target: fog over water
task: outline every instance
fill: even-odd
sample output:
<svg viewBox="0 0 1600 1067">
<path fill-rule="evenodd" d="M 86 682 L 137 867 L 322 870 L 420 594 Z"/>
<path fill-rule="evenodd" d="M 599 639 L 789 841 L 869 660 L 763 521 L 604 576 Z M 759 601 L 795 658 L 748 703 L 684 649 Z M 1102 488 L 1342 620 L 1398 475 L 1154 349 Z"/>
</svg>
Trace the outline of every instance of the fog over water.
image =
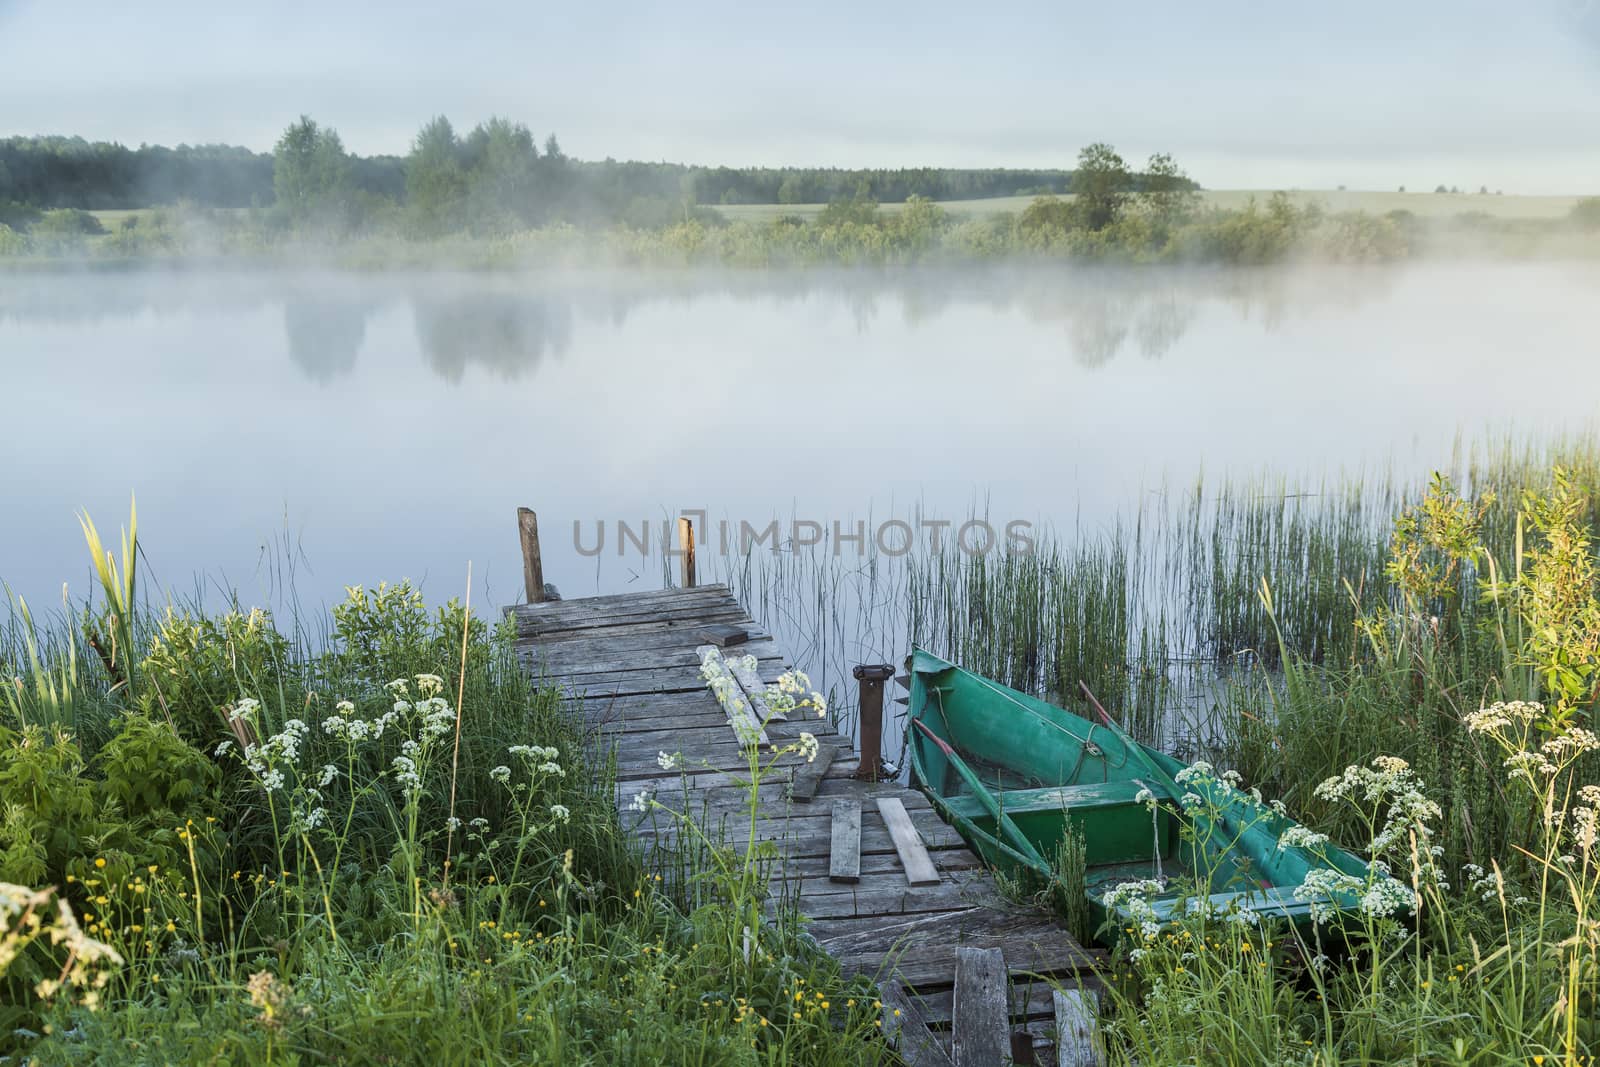
<svg viewBox="0 0 1600 1067">
<path fill-rule="evenodd" d="M 285 542 L 302 558 L 294 583 L 303 602 L 333 601 L 345 584 L 414 577 L 435 600 L 458 593 L 473 560 L 476 603 L 505 604 L 521 594 L 514 508 L 531 505 L 541 513 L 546 573 L 568 596 L 661 585 L 662 560 L 616 555 L 615 521 L 659 523 L 686 507 L 762 526 L 776 515 L 828 523 L 922 513 L 960 519 L 972 510 L 1093 532 L 1166 484 L 1188 487 L 1199 474 L 1393 469 L 1406 477 L 1446 463 L 1462 430 L 1547 432 L 1589 423 L 1600 395 L 1600 268 L 1589 264 L 1499 263 L 1292 271 L 998 269 L 986 272 L 514 275 L 415 273 L 160 272 L 9 273 L 0 278 L 0 350 L 11 452 L 0 465 L 0 578 L 35 603 L 56 603 L 63 580 L 85 595 L 89 571 L 74 512 L 86 507 L 105 531 L 124 522 L 132 490 L 153 578 L 179 595 L 194 591 L 197 572 L 253 602 L 270 601 Z M 587 559 L 572 547 L 575 521 L 591 547 L 599 521 L 611 526 L 603 555 Z"/>
</svg>

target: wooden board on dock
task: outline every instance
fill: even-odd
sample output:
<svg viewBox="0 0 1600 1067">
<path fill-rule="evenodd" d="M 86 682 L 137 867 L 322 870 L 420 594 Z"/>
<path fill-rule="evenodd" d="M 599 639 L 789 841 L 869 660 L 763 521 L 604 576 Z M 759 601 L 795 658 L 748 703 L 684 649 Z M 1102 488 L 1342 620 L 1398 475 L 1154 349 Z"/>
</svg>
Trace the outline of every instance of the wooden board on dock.
<svg viewBox="0 0 1600 1067">
<path fill-rule="evenodd" d="M 1054 986 L 1075 984 L 1103 955 L 1080 945 L 1048 915 L 1007 902 L 953 828 L 943 822 L 923 795 L 896 781 L 856 781 L 857 760 L 849 739 L 836 733 L 829 720 L 795 713 L 790 721 L 767 720 L 761 758 L 778 760 L 758 791 L 756 841 L 775 844 L 769 910 L 791 906 L 810 919 L 806 930 L 852 974 L 869 975 L 916 1010 L 916 1028 L 898 1037 L 901 1055 L 912 1063 L 949 1064 L 956 995 L 958 949 L 1003 952 L 1009 985 L 1010 1026 L 1028 1030 L 1044 1062 L 1056 1062 Z M 725 586 L 713 585 L 522 605 L 507 610 L 517 629 L 516 651 L 526 671 L 567 691 L 597 745 L 610 746 L 616 757 L 621 825 L 640 837 L 648 855 L 667 857 L 688 835 L 671 815 L 628 811 L 629 802 L 642 790 L 667 807 L 691 815 L 709 836 L 741 845 L 749 839 L 748 749 L 743 748 L 701 674 L 701 649 L 721 627 L 749 635 L 726 658 L 741 660 L 741 689 L 759 691 L 792 665 L 775 640 L 745 611 Z M 798 745 L 802 731 L 815 735 L 821 748 L 813 761 L 796 752 L 774 757 L 772 749 Z M 753 673 L 743 672 L 744 656 L 756 659 Z M 658 761 L 663 753 L 677 758 L 669 769 Z"/>
</svg>

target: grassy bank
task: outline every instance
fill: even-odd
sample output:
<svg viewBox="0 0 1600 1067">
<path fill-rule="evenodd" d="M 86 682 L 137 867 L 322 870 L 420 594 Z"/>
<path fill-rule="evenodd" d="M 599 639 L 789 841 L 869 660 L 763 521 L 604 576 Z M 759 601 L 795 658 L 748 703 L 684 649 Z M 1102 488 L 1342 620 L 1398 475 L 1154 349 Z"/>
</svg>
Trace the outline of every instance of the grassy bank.
<svg viewBox="0 0 1600 1067">
<path fill-rule="evenodd" d="M 1241 264 L 1285 262 L 1385 262 L 1423 256 L 1585 257 L 1600 249 L 1594 200 L 1455 194 L 1205 193 L 1169 199 L 1132 193 L 1109 220 L 1088 217 L 1071 195 L 939 203 L 919 198 L 888 206 L 865 200 L 819 205 L 754 205 L 666 209 L 649 221 L 520 226 L 499 222 L 445 232 L 417 229 L 395 208 L 365 218 L 296 224 L 273 211 L 167 208 L 125 212 L 50 211 L 21 229 L 0 227 L 0 265 L 83 260 L 156 261 L 193 257 L 296 263 L 311 261 L 370 270 L 431 264 L 484 269 L 547 266 L 728 266 L 744 268 L 970 262 L 1002 259 Z"/>
<path fill-rule="evenodd" d="M 0 1051 L 36 1063 L 867 1063 L 882 1059 L 869 989 L 846 986 L 831 962 L 807 951 L 788 917 L 763 925 L 760 870 L 721 857 L 717 842 L 704 842 L 663 868 L 647 863 L 618 819 L 611 767 L 589 747 L 554 693 L 534 691 L 512 660 L 508 635 L 455 603 L 430 610 L 408 585 L 353 590 L 328 619 L 299 619 L 285 629 L 263 611 L 145 607 L 136 584 L 137 540 L 109 555 L 89 529 L 102 595 L 46 620 L 15 600 L 0 640 Z"/>
</svg>

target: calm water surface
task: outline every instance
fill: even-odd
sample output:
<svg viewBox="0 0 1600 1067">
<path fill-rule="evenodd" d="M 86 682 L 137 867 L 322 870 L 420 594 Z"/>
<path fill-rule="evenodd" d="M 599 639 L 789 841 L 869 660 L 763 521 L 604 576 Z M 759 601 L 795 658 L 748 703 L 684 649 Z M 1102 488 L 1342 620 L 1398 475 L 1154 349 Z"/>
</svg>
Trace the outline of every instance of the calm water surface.
<svg viewBox="0 0 1600 1067">
<path fill-rule="evenodd" d="M 574 551 L 574 521 L 592 546 L 598 521 L 660 522 L 685 507 L 762 525 L 776 514 L 830 523 L 913 511 L 959 518 L 973 511 L 1091 530 L 1164 486 L 1222 474 L 1388 468 L 1407 476 L 1448 462 L 1456 437 L 1503 429 L 1540 432 L 1588 423 L 1600 397 L 1600 270 L 1589 264 L 1500 264 L 1266 272 L 1008 270 L 952 273 L 475 275 L 206 272 L 0 273 L 0 387 L 8 429 L 0 471 L 0 577 L 35 603 L 88 592 L 87 563 L 74 513 L 86 508 L 105 529 L 122 523 L 133 491 L 153 578 L 179 595 L 230 584 L 249 602 L 275 598 L 286 544 L 299 560 L 294 585 L 303 603 L 335 600 L 344 584 L 413 577 L 436 599 L 460 593 L 473 560 L 476 603 L 507 603 L 521 593 L 514 507 L 539 509 L 547 576 L 569 596 L 661 585 L 661 560 Z"/>
</svg>

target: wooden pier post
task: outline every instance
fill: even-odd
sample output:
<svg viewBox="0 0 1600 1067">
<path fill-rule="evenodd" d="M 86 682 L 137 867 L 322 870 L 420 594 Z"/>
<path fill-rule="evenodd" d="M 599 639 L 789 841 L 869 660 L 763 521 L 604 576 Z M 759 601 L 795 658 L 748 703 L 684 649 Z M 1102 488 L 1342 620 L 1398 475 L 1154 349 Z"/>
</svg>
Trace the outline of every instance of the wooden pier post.
<svg viewBox="0 0 1600 1067">
<path fill-rule="evenodd" d="M 858 664 L 852 672 L 859 685 L 859 707 L 860 713 L 858 735 L 860 759 L 855 776 L 859 780 L 875 782 L 881 777 L 882 715 L 884 682 L 895 674 L 893 665 L 881 664 Z"/>
<path fill-rule="evenodd" d="M 536 513 L 528 507 L 518 507 L 518 523 L 524 566 L 525 590 L 527 602 L 531 604 L 544 602 L 547 598 L 542 569 L 542 562 Z"/>
<path fill-rule="evenodd" d="M 686 589 L 696 587 L 695 539 L 692 520 L 686 517 L 681 517 L 677 519 L 678 545 L 680 556 L 680 587 Z"/>
</svg>

